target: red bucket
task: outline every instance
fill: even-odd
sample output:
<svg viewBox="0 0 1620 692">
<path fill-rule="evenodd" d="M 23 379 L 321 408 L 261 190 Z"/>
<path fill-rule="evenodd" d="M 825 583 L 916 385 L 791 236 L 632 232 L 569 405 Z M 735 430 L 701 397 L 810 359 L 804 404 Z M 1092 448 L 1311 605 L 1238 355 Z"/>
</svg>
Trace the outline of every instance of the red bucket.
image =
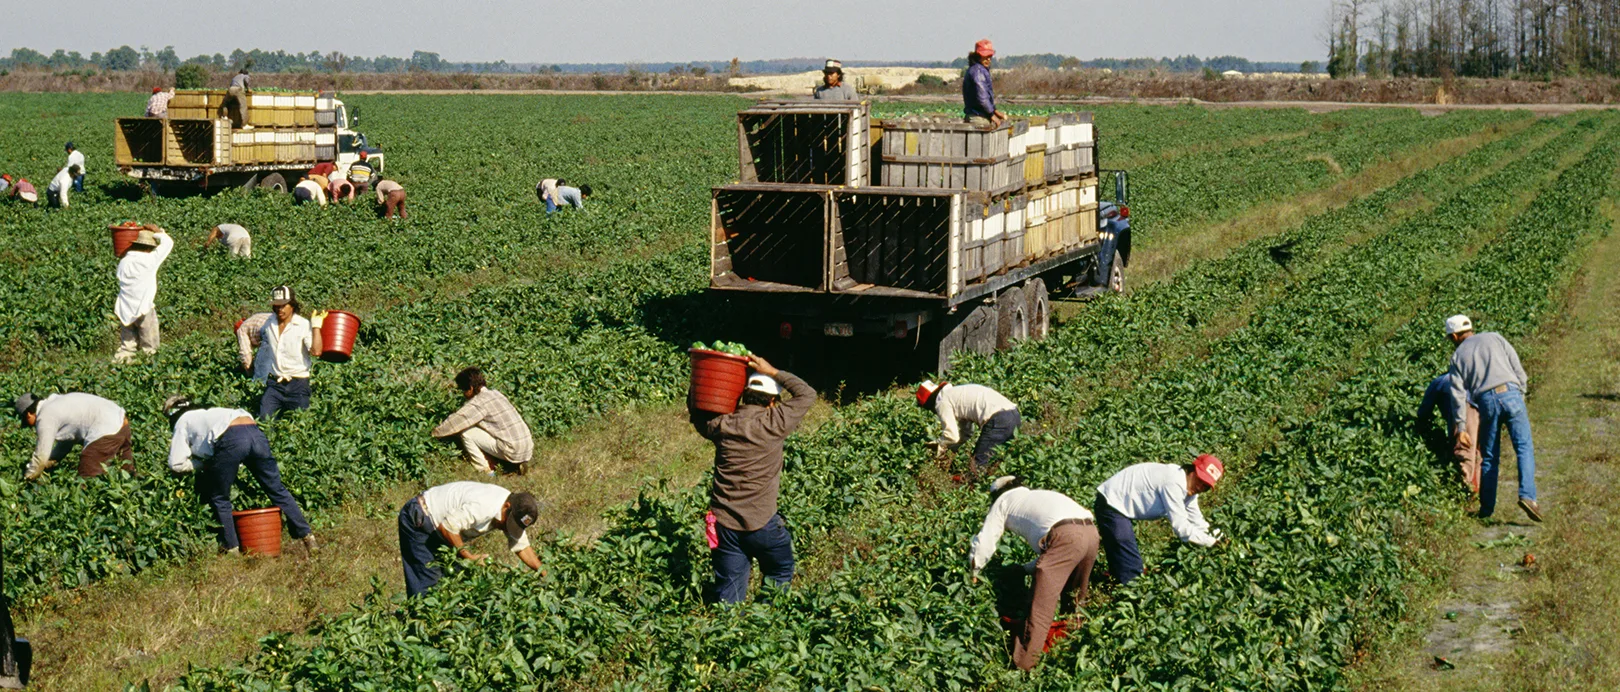
<svg viewBox="0 0 1620 692">
<path fill-rule="evenodd" d="M 735 411 L 739 400 L 746 387 L 749 371 L 748 358 L 710 350 L 689 349 L 692 371 L 690 384 L 695 406 L 698 410 L 720 414 L 729 414 Z"/>
<path fill-rule="evenodd" d="M 127 221 L 108 226 L 111 235 L 115 256 L 122 258 L 136 239 L 143 228 L 143 225 L 133 221 Z"/>
<path fill-rule="evenodd" d="M 245 553 L 278 556 L 281 552 L 282 524 L 280 510 L 277 506 L 268 508 L 234 511 L 233 516 L 240 544 Z"/>
<path fill-rule="evenodd" d="M 351 313 L 333 310 L 325 317 L 321 327 L 323 351 L 320 355 L 321 360 L 340 363 L 349 361 L 361 322 L 359 318 Z"/>
</svg>

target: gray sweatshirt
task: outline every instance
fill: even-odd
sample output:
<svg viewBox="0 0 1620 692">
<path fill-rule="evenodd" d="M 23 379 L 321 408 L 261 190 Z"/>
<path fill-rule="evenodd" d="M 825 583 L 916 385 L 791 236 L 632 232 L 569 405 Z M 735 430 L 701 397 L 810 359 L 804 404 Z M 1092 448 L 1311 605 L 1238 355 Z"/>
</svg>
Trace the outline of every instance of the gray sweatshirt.
<svg viewBox="0 0 1620 692">
<path fill-rule="evenodd" d="M 1452 418 L 1453 430 L 1464 430 L 1467 405 L 1472 397 L 1502 385 L 1513 384 L 1523 391 L 1527 389 L 1528 379 L 1515 349 L 1498 333 L 1486 332 L 1473 335 L 1458 345 L 1451 359 L 1448 374 L 1452 376 L 1451 395 L 1456 404 Z"/>
<path fill-rule="evenodd" d="M 52 395 L 41 401 L 36 410 L 36 425 L 37 441 L 33 463 L 40 463 L 50 458 L 57 442 L 88 444 L 100 438 L 120 432 L 125 421 L 125 411 L 114 402 L 101 397 L 85 393 L 62 393 Z"/>
</svg>

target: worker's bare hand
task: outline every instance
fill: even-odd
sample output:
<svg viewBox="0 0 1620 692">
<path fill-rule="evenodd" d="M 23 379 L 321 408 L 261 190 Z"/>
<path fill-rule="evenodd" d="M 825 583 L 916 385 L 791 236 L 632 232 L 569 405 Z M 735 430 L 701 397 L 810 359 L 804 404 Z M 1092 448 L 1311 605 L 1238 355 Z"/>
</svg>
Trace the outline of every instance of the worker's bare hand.
<svg viewBox="0 0 1620 692">
<path fill-rule="evenodd" d="M 484 553 L 480 553 L 468 552 L 465 559 L 474 562 L 480 562 L 488 558 L 488 554 Z"/>
<path fill-rule="evenodd" d="M 1469 446 L 1473 443 L 1467 432 L 1459 430 L 1456 436 L 1458 444 L 1465 446 Z"/>
<path fill-rule="evenodd" d="M 748 357 L 750 366 L 758 373 L 771 377 L 775 377 L 780 371 L 763 358 L 756 355 L 751 355 Z"/>
</svg>

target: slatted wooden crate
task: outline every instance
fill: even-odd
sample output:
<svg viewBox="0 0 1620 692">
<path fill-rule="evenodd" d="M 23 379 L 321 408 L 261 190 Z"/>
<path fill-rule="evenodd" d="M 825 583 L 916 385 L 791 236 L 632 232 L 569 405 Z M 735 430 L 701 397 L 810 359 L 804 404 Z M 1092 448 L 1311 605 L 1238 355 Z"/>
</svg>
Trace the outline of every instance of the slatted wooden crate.
<svg viewBox="0 0 1620 692">
<path fill-rule="evenodd" d="M 1045 160 L 1046 152 L 1044 144 L 1032 145 L 1027 149 L 1025 156 L 1026 158 L 1022 172 L 1025 184 L 1029 186 L 1041 185 L 1046 182 Z"/>
<path fill-rule="evenodd" d="M 836 214 L 831 236 L 832 256 L 830 284 L 835 291 L 890 295 L 949 296 L 972 280 L 966 277 L 970 271 L 982 272 L 982 242 L 971 259 L 966 251 L 969 219 L 976 214 L 970 208 L 984 209 L 989 198 L 951 191 L 884 187 L 841 189 L 833 191 Z"/>
<path fill-rule="evenodd" d="M 171 118 L 166 126 L 164 164 L 171 166 L 201 166 L 228 165 L 232 163 L 231 151 L 232 147 L 230 120 L 208 120 L 204 119 L 184 120 Z"/>
<path fill-rule="evenodd" d="M 1001 252 L 1003 270 L 1021 266 L 1026 263 L 1025 240 L 1025 220 L 1029 199 L 1027 195 L 1017 195 L 1005 199 L 1004 224 L 1004 234 Z"/>
<path fill-rule="evenodd" d="M 1033 260 L 1043 258 L 1050 252 L 1047 233 L 1049 220 L 1048 211 L 1048 189 L 1038 188 L 1029 192 L 1024 221 L 1024 247 L 1026 260 Z"/>
<path fill-rule="evenodd" d="M 254 133 L 250 131 L 235 131 L 231 133 L 232 141 L 232 159 L 235 164 L 253 164 L 259 162 L 257 151 L 254 141 Z"/>
<path fill-rule="evenodd" d="M 746 183 L 809 184 L 857 187 L 871 185 L 870 116 L 866 102 L 801 101 L 765 101 L 738 114 L 740 181 Z"/>
<path fill-rule="evenodd" d="M 163 164 L 165 158 L 167 133 L 164 121 L 156 118 L 117 118 L 116 122 L 115 135 L 115 161 L 117 165 L 122 166 L 141 164 Z"/>
<path fill-rule="evenodd" d="M 832 212 L 829 186 L 765 184 L 740 184 L 714 188 L 711 211 L 711 285 L 722 288 L 746 285 L 752 290 L 783 292 L 828 291 L 826 245 Z"/>
<path fill-rule="evenodd" d="M 992 129 L 967 124 L 955 119 L 906 117 L 881 122 L 882 135 L 879 141 L 883 185 L 888 186 L 970 191 L 1001 195 L 1022 189 L 1023 162 L 1017 159 L 1024 152 L 1011 149 L 1011 139 L 1027 130 L 1027 123 L 1017 120 Z"/>
</svg>

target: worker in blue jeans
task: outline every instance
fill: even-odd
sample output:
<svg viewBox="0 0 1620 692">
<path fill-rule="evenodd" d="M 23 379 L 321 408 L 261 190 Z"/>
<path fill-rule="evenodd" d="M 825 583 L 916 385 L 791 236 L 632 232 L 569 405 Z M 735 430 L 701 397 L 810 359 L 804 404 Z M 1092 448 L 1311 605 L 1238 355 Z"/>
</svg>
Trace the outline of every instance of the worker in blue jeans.
<svg viewBox="0 0 1620 692">
<path fill-rule="evenodd" d="M 1478 518 L 1490 517 L 1494 512 L 1501 457 L 1500 430 L 1506 425 L 1515 450 L 1519 477 L 1518 505 L 1532 521 L 1540 522 L 1543 518 L 1536 498 L 1534 446 L 1524 396 L 1529 380 L 1514 348 L 1500 334 L 1493 332 L 1476 333 L 1469 317 L 1459 314 L 1446 319 L 1446 333 L 1455 345 L 1448 372 L 1452 379 L 1452 396 L 1454 403 L 1453 426 L 1459 445 L 1472 443 L 1462 415 L 1468 401 L 1473 401 L 1479 413 L 1481 468 Z"/>
<path fill-rule="evenodd" d="M 1108 559 L 1108 572 L 1122 584 L 1127 584 L 1142 574 L 1143 565 L 1134 532 L 1134 522 L 1166 518 L 1174 534 L 1183 541 L 1204 547 L 1211 547 L 1223 537 L 1220 529 L 1213 529 L 1203 515 L 1198 500 L 1199 495 L 1213 488 L 1225 474 L 1223 462 L 1212 454 L 1202 454 L 1189 465 L 1141 463 L 1123 469 L 1098 486 L 1093 511 L 1102 547 Z"/>
</svg>

